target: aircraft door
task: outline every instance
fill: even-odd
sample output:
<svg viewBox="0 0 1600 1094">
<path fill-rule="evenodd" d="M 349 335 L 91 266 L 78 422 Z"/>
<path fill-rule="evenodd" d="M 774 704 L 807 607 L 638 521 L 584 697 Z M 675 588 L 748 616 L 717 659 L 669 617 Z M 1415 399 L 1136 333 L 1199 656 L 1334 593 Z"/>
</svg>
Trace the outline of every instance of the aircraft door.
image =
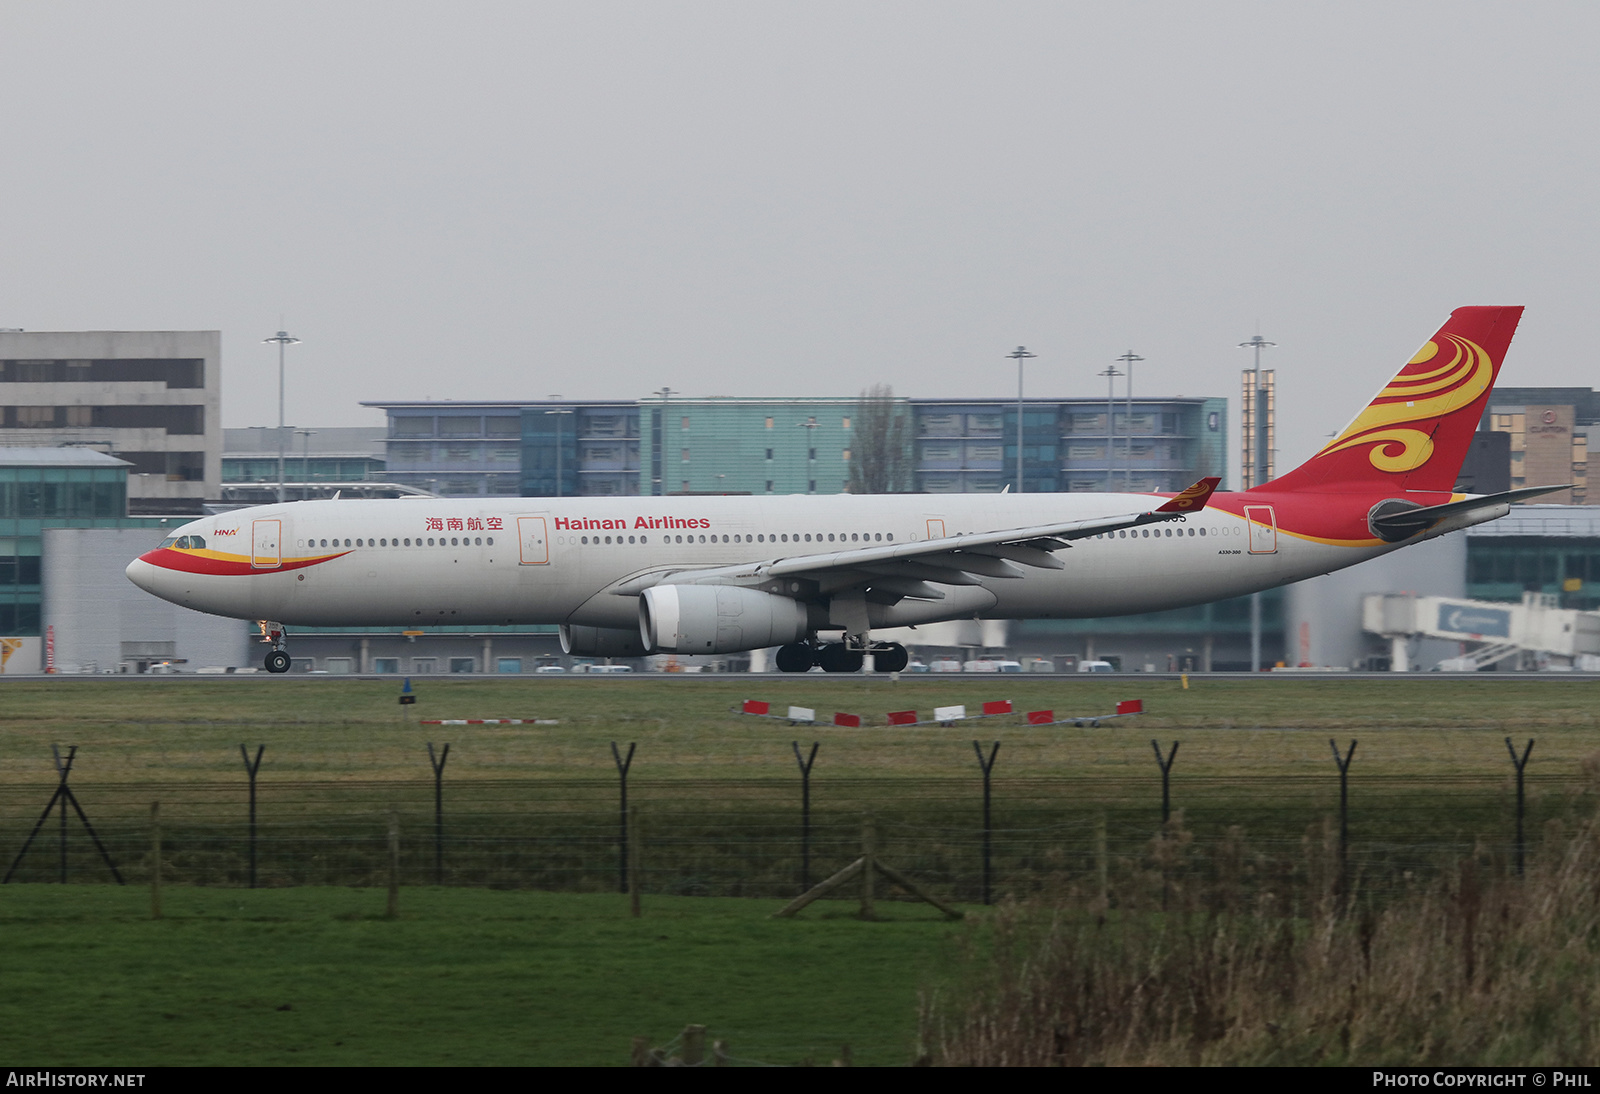
<svg viewBox="0 0 1600 1094">
<path fill-rule="evenodd" d="M 257 519 L 252 522 L 252 567 L 256 569 L 274 569 L 281 567 L 281 521 L 277 519 Z"/>
<path fill-rule="evenodd" d="M 544 564 L 549 563 L 549 550 L 546 517 L 517 517 L 519 540 L 519 560 L 521 565 Z"/>
<path fill-rule="evenodd" d="M 927 518 L 926 522 L 927 530 L 928 539 L 937 539 L 945 537 L 945 521 L 941 518 Z"/>
<path fill-rule="evenodd" d="M 1244 510 L 1248 522 L 1249 538 L 1249 554 L 1265 554 L 1276 553 L 1276 539 L 1275 512 L 1273 506 L 1246 506 Z"/>
</svg>

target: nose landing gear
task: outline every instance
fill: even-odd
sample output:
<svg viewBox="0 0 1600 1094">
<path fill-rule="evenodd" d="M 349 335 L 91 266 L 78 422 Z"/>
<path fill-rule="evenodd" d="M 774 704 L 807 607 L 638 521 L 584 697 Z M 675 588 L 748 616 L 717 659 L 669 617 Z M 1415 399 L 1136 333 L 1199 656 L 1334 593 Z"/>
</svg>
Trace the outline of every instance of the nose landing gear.
<svg viewBox="0 0 1600 1094">
<path fill-rule="evenodd" d="M 286 651 L 286 631 L 281 623 L 270 621 L 258 621 L 263 642 L 271 643 L 272 649 L 264 657 L 264 667 L 269 673 L 280 674 L 288 672 L 292 663 L 291 657 Z"/>
</svg>

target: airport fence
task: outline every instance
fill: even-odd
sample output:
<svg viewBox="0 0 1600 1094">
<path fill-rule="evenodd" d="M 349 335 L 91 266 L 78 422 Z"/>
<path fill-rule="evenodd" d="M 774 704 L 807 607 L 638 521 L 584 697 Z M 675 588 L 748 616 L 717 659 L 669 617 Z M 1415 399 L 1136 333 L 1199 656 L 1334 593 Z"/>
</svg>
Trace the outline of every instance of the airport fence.
<svg viewBox="0 0 1600 1094">
<path fill-rule="evenodd" d="M 657 780 L 619 763 L 618 776 L 508 780 L 439 777 L 409 780 L 309 779 L 270 773 L 224 781 L 148 781 L 0 784 L 0 849 L 9 882 L 70 882 L 149 881 L 154 854 L 151 802 L 160 802 L 161 877 L 165 883 L 214 886 L 383 885 L 390 879 L 390 819 L 397 821 L 400 883 L 596 892 L 626 890 L 630 842 L 643 893 L 789 899 L 860 856 L 864 818 L 872 818 L 877 855 L 945 901 L 968 902 L 1046 894 L 1065 886 L 1102 890 L 1112 903 L 1192 880 L 1228 861 L 1238 884 L 1287 894 L 1331 871 L 1369 894 L 1395 891 L 1473 854 L 1496 870 L 1512 871 L 1552 833 L 1575 824 L 1593 809 L 1587 781 L 1580 775 L 1528 774 L 1524 791 L 1509 773 L 1425 778 L 1351 775 L 1343 796 L 1337 772 L 1321 777 L 1170 777 L 1170 822 L 1163 824 L 1162 780 L 1153 763 L 1150 776 L 1031 777 L 986 771 L 944 778 L 821 776 Z"/>
</svg>

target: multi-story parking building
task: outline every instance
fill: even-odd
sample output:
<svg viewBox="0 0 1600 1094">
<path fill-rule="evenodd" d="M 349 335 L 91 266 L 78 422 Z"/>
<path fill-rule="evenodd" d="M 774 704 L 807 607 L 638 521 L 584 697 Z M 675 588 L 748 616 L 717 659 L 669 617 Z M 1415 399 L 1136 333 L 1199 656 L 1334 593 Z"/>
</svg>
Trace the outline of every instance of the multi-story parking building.
<svg viewBox="0 0 1600 1094">
<path fill-rule="evenodd" d="M 199 514 L 206 499 L 217 497 L 221 478 L 220 333 L 215 331 L 116 331 L 48 332 L 0 331 L 0 446 L 70 446 L 96 450 L 128 463 L 128 508 L 136 514 Z"/>
</svg>

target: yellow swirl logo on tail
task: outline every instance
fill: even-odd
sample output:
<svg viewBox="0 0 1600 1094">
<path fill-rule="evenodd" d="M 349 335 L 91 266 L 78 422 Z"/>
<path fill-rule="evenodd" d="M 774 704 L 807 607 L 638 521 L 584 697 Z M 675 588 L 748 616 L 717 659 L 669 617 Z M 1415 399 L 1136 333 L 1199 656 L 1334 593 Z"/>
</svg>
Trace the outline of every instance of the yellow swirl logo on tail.
<svg viewBox="0 0 1600 1094">
<path fill-rule="evenodd" d="M 1493 364 L 1488 353 L 1475 343 L 1455 335 L 1444 334 L 1454 355 L 1446 364 L 1424 371 L 1399 373 L 1376 398 L 1336 439 L 1318 453 L 1318 458 L 1363 445 L 1370 445 L 1369 460 L 1377 470 L 1393 473 L 1413 471 L 1427 463 L 1435 450 L 1430 431 L 1397 427 L 1409 423 L 1433 422 L 1473 402 L 1489 387 L 1493 377 Z M 1412 358 L 1407 367 L 1431 363 L 1442 347 L 1431 340 Z"/>
</svg>

